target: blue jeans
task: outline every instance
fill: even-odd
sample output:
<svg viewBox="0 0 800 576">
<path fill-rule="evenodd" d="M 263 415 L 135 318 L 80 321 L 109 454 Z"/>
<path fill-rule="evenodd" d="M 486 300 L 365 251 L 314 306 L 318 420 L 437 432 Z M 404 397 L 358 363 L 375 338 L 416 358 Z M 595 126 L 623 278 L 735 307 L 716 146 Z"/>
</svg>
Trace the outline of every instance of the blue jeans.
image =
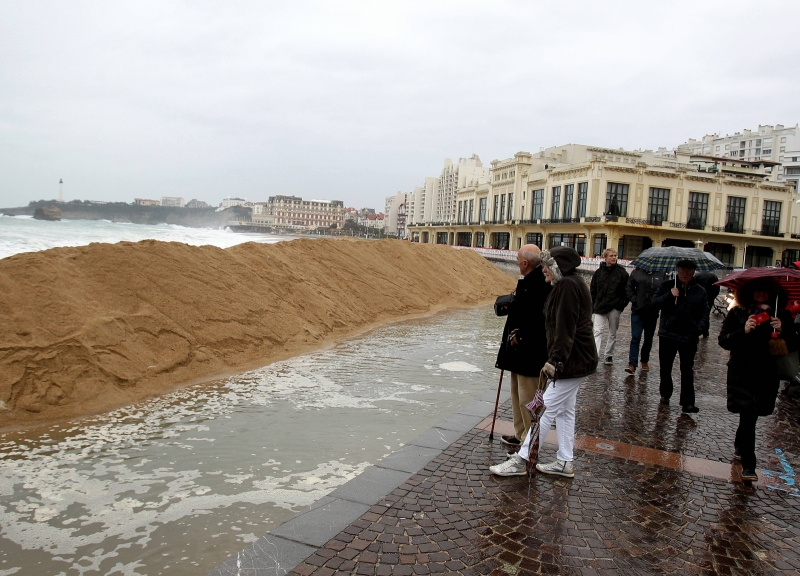
<svg viewBox="0 0 800 576">
<path fill-rule="evenodd" d="M 659 313 L 651 313 L 641 314 L 636 311 L 631 311 L 631 340 L 629 354 L 629 364 L 635 367 L 638 367 L 639 351 L 642 335 L 644 332 L 644 342 L 641 347 L 641 361 L 648 364 Z"/>
</svg>

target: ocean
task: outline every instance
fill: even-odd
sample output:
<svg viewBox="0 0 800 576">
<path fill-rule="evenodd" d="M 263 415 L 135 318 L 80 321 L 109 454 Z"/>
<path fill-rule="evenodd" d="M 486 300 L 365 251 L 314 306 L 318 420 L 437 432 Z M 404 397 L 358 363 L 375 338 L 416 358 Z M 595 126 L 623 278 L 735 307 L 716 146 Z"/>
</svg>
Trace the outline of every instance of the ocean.
<svg viewBox="0 0 800 576">
<path fill-rule="evenodd" d="M 272 243 L 293 238 L 293 236 L 278 236 L 263 234 L 248 234 L 234 233 L 227 229 L 211 229 L 191 228 L 167 224 L 151 225 L 127 223 L 116 223 L 104 220 L 79 220 L 45 221 L 36 220 L 29 216 L 13 216 L 0 215 L 0 258 L 5 258 L 19 253 L 32 252 L 58 247 L 87 245 L 94 242 L 116 243 L 122 241 L 134 242 L 149 239 L 173 242 L 181 242 L 192 245 L 210 245 L 225 248 L 246 242 Z"/>
</svg>

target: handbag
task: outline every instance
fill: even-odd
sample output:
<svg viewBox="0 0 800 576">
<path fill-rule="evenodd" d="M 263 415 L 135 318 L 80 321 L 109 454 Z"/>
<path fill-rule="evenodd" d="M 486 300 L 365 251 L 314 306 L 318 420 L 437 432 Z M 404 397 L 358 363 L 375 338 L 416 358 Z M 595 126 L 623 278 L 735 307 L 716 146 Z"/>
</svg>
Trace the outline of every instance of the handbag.
<svg viewBox="0 0 800 576">
<path fill-rule="evenodd" d="M 506 295 L 498 296 L 494 304 L 494 309 L 496 316 L 500 317 L 508 315 L 510 305 L 513 303 L 515 295 L 513 291 L 512 293 Z"/>
<path fill-rule="evenodd" d="M 800 359 L 797 352 L 789 352 L 791 353 L 781 356 L 777 356 L 773 357 L 775 364 L 777 374 L 779 379 L 782 380 L 792 381 L 800 370 Z"/>
</svg>

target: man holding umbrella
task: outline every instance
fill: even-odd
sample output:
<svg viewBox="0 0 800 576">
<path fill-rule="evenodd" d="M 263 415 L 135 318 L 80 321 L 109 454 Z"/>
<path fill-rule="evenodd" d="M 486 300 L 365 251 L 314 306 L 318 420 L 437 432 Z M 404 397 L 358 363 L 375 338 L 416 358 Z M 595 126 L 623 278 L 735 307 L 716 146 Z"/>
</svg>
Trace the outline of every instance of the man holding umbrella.
<svg viewBox="0 0 800 576">
<path fill-rule="evenodd" d="M 694 279 L 696 264 L 692 259 L 684 259 L 677 262 L 677 272 L 676 279 L 663 282 L 653 300 L 653 305 L 661 309 L 661 318 L 659 327 L 660 403 L 668 406 L 673 390 L 672 369 L 676 354 L 680 356 L 681 387 L 680 404 L 684 413 L 695 413 L 700 411 L 695 403 L 693 368 L 699 337 L 708 331 L 707 303 L 705 290 Z"/>
</svg>

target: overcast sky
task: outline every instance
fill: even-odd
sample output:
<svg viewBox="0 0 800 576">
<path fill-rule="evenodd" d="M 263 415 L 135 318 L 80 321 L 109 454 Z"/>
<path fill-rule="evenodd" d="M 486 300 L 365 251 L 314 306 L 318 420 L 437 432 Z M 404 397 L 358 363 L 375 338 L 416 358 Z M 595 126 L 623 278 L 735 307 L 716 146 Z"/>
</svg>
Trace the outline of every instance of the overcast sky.
<svg viewBox="0 0 800 576">
<path fill-rule="evenodd" d="M 729 133 L 763 124 L 795 125 L 800 119 L 800 2 L 610 2 L 395 1 L 267 2 L 136 1 L 132 2 L 51 2 L 0 0 L 0 207 L 57 197 L 59 178 L 65 179 L 65 199 L 132 201 L 134 197 L 184 196 L 217 204 L 228 194 L 258 201 L 276 193 L 343 200 L 347 206 L 383 208 L 385 196 L 413 188 L 441 171 L 444 159 L 479 154 L 484 163 L 553 145 L 577 143 L 633 149 L 675 145 L 711 132 Z"/>
</svg>

